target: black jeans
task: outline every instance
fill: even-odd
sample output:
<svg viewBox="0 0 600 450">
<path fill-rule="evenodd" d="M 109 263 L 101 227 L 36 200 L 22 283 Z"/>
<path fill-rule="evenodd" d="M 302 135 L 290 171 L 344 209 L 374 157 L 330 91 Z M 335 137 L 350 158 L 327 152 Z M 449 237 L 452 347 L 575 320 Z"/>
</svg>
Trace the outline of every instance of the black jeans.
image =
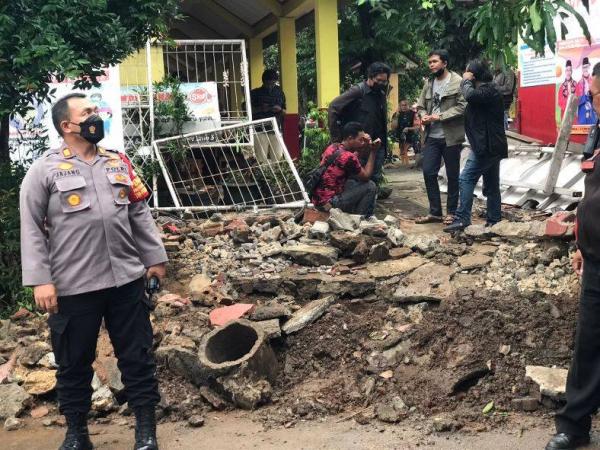
<svg viewBox="0 0 600 450">
<path fill-rule="evenodd" d="M 447 146 L 444 139 L 428 138 L 425 143 L 422 153 L 422 162 L 423 174 L 427 192 L 430 208 L 430 215 L 439 217 L 443 215 L 439 185 L 438 180 L 438 176 L 441 165 L 442 159 L 444 160 L 448 182 L 447 207 L 447 213 L 452 216 L 456 211 L 458 205 L 459 191 L 460 155 L 462 149 L 462 145 Z"/>
<path fill-rule="evenodd" d="M 557 432 L 567 433 L 579 436 L 588 436 L 591 426 L 591 416 L 600 406 L 600 263 L 586 259 L 584 262 L 577 327 L 573 357 L 567 378 L 566 393 L 567 404 L 555 415 Z"/>
<path fill-rule="evenodd" d="M 52 346 L 59 368 L 57 372 L 57 394 L 60 412 L 65 415 L 75 413 L 86 413 L 90 410 L 92 390 L 91 385 L 93 374 L 92 364 L 96 356 L 96 345 L 101 324 L 103 318 L 113 346 L 125 388 L 124 395 L 132 409 L 143 406 L 155 406 L 160 400 L 157 380 L 155 375 L 156 367 L 152 352 L 153 335 L 149 315 L 149 305 L 144 290 L 144 280 L 141 278 L 124 286 L 70 296 L 59 297 L 58 302 L 59 312 L 50 316 L 48 320 L 51 331 Z"/>
<path fill-rule="evenodd" d="M 373 215 L 377 191 L 377 185 L 372 181 L 365 182 L 354 179 L 349 179 L 344 186 L 344 191 L 332 199 L 331 203 L 334 208 L 338 208 L 347 213 L 352 214 L 357 214 L 369 217 Z"/>
</svg>

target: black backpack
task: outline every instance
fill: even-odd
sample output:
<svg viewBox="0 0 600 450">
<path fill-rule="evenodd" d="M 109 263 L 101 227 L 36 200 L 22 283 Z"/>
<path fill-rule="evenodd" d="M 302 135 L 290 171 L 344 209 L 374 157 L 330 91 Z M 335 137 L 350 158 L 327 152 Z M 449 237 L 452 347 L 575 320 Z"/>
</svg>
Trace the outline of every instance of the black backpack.
<svg viewBox="0 0 600 450">
<path fill-rule="evenodd" d="M 315 190 L 318 187 L 325 172 L 336 160 L 342 151 L 338 146 L 335 152 L 326 160 L 325 164 L 319 166 L 308 173 L 303 181 L 305 189 L 309 197 L 311 200 Z"/>
</svg>

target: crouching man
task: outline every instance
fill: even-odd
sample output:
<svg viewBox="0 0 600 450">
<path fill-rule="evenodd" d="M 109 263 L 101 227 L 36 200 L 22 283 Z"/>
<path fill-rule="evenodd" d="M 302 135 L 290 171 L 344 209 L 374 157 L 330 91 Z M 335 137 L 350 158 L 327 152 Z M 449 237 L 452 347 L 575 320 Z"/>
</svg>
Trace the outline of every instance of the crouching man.
<svg viewBox="0 0 600 450">
<path fill-rule="evenodd" d="M 327 211 L 332 208 L 337 208 L 347 213 L 361 215 L 365 217 L 371 217 L 374 210 L 377 191 L 377 185 L 370 179 L 373 173 L 377 151 L 381 145 L 381 140 L 371 141 L 370 136 L 364 132 L 364 128 L 359 122 L 349 122 L 342 129 L 342 142 L 332 144 L 322 153 L 321 166 L 327 165 L 320 182 L 314 192 L 312 200 L 314 205 Z M 368 151 L 368 159 L 365 167 L 361 166 L 359 152 Z"/>
</svg>

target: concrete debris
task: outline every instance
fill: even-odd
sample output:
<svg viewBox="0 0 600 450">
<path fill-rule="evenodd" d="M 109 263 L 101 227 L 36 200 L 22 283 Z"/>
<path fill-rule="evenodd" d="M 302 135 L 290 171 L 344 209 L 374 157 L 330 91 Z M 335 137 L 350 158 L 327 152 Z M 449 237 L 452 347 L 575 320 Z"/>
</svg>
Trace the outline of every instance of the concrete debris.
<svg viewBox="0 0 600 450">
<path fill-rule="evenodd" d="M 204 336 L 198 350 L 198 359 L 201 366 L 211 373 L 221 375 L 234 373 L 242 373 L 255 379 L 263 379 L 274 380 L 277 373 L 277 362 L 275 354 L 269 345 L 267 337 L 263 328 L 250 321 L 241 319 L 236 321 L 230 322 L 222 327 L 215 330 Z"/>
<path fill-rule="evenodd" d="M 291 334 L 299 331 L 322 316 L 336 300 L 335 296 L 332 295 L 321 299 L 310 302 L 299 310 L 295 312 L 293 316 L 283 325 L 282 330 L 286 334 Z"/>
<path fill-rule="evenodd" d="M 45 342 L 40 341 L 36 341 L 23 349 L 20 355 L 19 360 L 20 363 L 26 366 L 32 367 L 36 365 L 47 353 L 51 351 L 50 345 Z"/>
<path fill-rule="evenodd" d="M 308 266 L 332 266 L 337 260 L 338 255 L 336 249 L 325 245 L 317 245 L 299 244 L 292 246 L 285 246 L 283 249 L 283 254 L 291 258 L 295 263 Z"/>
<path fill-rule="evenodd" d="M 444 301 L 451 297 L 453 290 L 450 279 L 454 272 L 452 268 L 433 263 L 428 263 L 417 268 L 403 279 L 400 285 L 394 293 L 392 300 L 398 303 L 412 302 L 435 301 L 437 302 Z M 399 261 L 406 261 L 408 258 Z"/>
<path fill-rule="evenodd" d="M 329 218 L 328 222 L 333 230 L 343 230 L 352 232 L 358 229 L 361 223 L 361 215 L 356 215 L 348 214 L 343 212 L 339 209 L 334 208 L 329 211 Z"/>
<path fill-rule="evenodd" d="M 264 320 L 255 322 L 255 326 L 259 328 L 264 332 L 265 336 L 269 339 L 273 339 L 280 338 L 282 335 L 279 319 L 273 319 L 269 320 Z"/>
<path fill-rule="evenodd" d="M 312 226 L 309 231 L 309 237 L 314 238 L 312 239 L 326 240 L 329 232 L 330 228 L 329 224 L 327 222 L 323 222 L 317 221 Z"/>
<path fill-rule="evenodd" d="M 5 420 L 5 421 L 3 426 L 5 431 L 14 431 L 18 429 L 23 427 L 25 425 L 24 422 L 20 419 L 14 417 L 10 417 Z"/>
<path fill-rule="evenodd" d="M 99 412 L 104 413 L 108 413 L 118 409 L 118 404 L 113 394 L 108 386 L 103 386 L 97 390 L 93 392 L 92 397 L 92 409 Z"/>
<path fill-rule="evenodd" d="M 371 262 L 375 262 L 384 261 L 390 258 L 390 254 L 389 249 L 386 243 L 381 243 L 375 245 L 370 248 L 368 255 L 368 260 Z"/>
<path fill-rule="evenodd" d="M 272 319 L 288 318 L 292 315 L 292 311 L 288 306 L 276 303 L 274 304 L 258 306 L 254 310 L 250 316 L 251 320 L 260 321 L 264 321 Z"/>
<path fill-rule="evenodd" d="M 525 366 L 525 377 L 531 380 L 539 386 L 540 393 L 555 400 L 565 400 L 566 384 L 568 369 L 552 368 L 541 366 Z"/>
<path fill-rule="evenodd" d="M 22 387 L 15 383 L 0 385 L 0 419 L 5 419 L 11 417 L 16 417 L 20 415 L 30 403 L 31 399 L 30 395 Z"/>
<path fill-rule="evenodd" d="M 198 428 L 204 426 L 205 421 L 204 417 L 203 417 L 199 415 L 193 415 L 188 419 L 188 423 L 191 427 L 196 428 Z"/>
<path fill-rule="evenodd" d="M 458 264 L 462 270 L 470 270 L 479 269 L 487 266 L 492 262 L 492 257 L 480 254 L 474 254 L 472 255 L 465 255 L 458 258 Z"/>
</svg>

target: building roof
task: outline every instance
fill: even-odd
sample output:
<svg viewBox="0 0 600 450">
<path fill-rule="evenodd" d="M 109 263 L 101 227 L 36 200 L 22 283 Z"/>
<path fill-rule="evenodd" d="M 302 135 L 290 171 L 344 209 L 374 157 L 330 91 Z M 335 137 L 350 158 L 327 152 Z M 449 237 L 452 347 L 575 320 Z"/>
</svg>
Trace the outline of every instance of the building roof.
<svg viewBox="0 0 600 450">
<path fill-rule="evenodd" d="M 276 31 L 278 17 L 300 17 L 314 9 L 314 0 L 182 0 L 181 9 L 184 19 L 172 25 L 171 36 L 177 39 L 230 39 L 260 37 L 264 37 Z"/>
</svg>

